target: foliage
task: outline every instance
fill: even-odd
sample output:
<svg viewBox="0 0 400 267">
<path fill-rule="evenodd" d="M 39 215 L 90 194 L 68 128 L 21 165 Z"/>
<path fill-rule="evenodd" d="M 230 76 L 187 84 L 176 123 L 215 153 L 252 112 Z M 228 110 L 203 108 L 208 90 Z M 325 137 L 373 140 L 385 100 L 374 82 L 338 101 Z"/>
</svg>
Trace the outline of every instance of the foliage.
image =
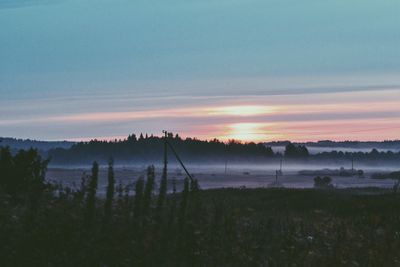
<svg viewBox="0 0 400 267">
<path fill-rule="evenodd" d="M 123 140 L 105 141 L 93 140 L 89 142 L 81 142 L 74 145 L 69 149 L 53 149 L 49 151 L 53 163 L 70 164 L 77 164 L 88 163 L 94 158 L 99 159 L 99 162 L 106 162 L 111 155 L 116 161 L 129 161 L 134 160 L 142 162 L 153 162 L 162 160 L 164 138 L 151 135 L 151 136 L 141 134 L 139 138 L 134 135 L 130 135 L 127 139 Z M 168 136 L 168 142 L 179 152 L 180 156 L 188 161 L 194 161 L 213 162 L 217 159 L 233 161 L 237 161 L 245 159 L 256 159 L 261 161 L 274 156 L 272 149 L 263 145 L 262 143 L 258 144 L 252 143 L 241 143 L 237 141 L 231 141 L 226 144 L 216 139 L 208 141 L 203 141 L 193 138 L 182 139 L 178 134 L 174 136 L 171 132 Z"/>
<path fill-rule="evenodd" d="M 145 212 L 149 210 L 151 205 L 152 196 L 155 184 L 155 169 L 153 165 L 147 168 L 147 178 L 144 190 L 143 203 L 143 209 Z"/>
<path fill-rule="evenodd" d="M 37 193 L 43 189 L 44 187 L 45 172 L 49 161 L 42 158 L 35 149 L 21 150 L 14 156 L 11 154 L 10 150 L 7 146 L 6 148 L 0 148 L 0 189 L 16 198 L 17 194 L 23 194 L 29 192 L 33 192 Z"/>
<path fill-rule="evenodd" d="M 307 158 L 309 155 L 308 148 L 307 150 L 306 146 L 300 145 L 295 145 L 291 143 L 290 143 L 286 146 L 284 154 L 286 158 Z"/>
<path fill-rule="evenodd" d="M 144 187 L 144 181 L 143 177 L 141 177 L 136 181 L 135 188 L 135 198 L 134 202 L 135 204 L 134 215 L 138 217 L 140 217 L 142 214 L 143 200 L 144 191 L 143 193 Z"/>
<path fill-rule="evenodd" d="M 89 183 L 87 197 L 86 204 L 87 208 L 86 213 L 86 222 L 88 226 L 91 226 L 93 222 L 95 214 L 96 196 L 98 181 L 98 177 L 99 167 L 97 162 L 95 161 L 92 166 L 92 172 Z"/>
<path fill-rule="evenodd" d="M 371 175 L 371 178 L 374 179 L 396 179 L 396 180 L 400 179 L 400 171 L 395 171 L 397 172 L 381 173 L 375 173 Z"/>
<path fill-rule="evenodd" d="M 154 199 L 145 217 L 130 213 L 130 207 L 118 201 L 113 206 L 111 226 L 106 232 L 102 228 L 103 216 L 96 216 L 90 229 L 84 228 L 85 222 L 81 215 L 87 211 L 86 206 L 79 202 L 75 193 L 60 187 L 57 194 L 47 192 L 42 199 L 33 221 L 27 229 L 25 206 L 11 204 L 3 198 L 0 204 L 1 226 L 0 262 L 2 266 L 222 266 L 291 266 L 295 263 L 299 266 L 396 266 L 399 261 L 400 237 L 398 232 L 400 200 L 399 195 L 382 193 L 373 190 L 361 191 L 327 191 L 272 189 L 259 189 L 249 190 L 231 189 L 198 191 L 194 196 L 189 189 L 189 181 L 185 180 L 184 193 L 168 196 L 166 210 L 172 211 L 172 203 L 179 203 L 178 211 L 172 218 L 169 212 L 163 214 L 162 220 L 157 219 L 156 199 Z M 97 199 L 96 204 L 96 213 L 103 213 L 102 199 Z M 201 201 L 196 204 L 195 199 Z"/>
<path fill-rule="evenodd" d="M 165 164 L 163 170 L 163 171 L 160 183 L 159 193 L 158 198 L 158 202 L 157 206 L 160 211 L 163 207 L 167 193 L 167 168 Z"/>
<path fill-rule="evenodd" d="M 113 159 L 110 159 L 109 161 L 108 172 L 108 182 L 106 195 L 105 206 L 105 223 L 109 223 L 108 222 L 110 219 L 112 210 L 112 206 L 114 195 L 115 188 L 114 165 Z"/>
<path fill-rule="evenodd" d="M 39 198 L 35 199 L 33 206 L 30 201 L 20 202 L 10 201 L 9 194 L 0 192 L 0 266 L 311 266 L 398 266 L 400 243 L 399 223 L 400 195 L 377 189 L 337 190 L 243 189 L 200 190 L 197 180 L 190 181 L 187 177 L 183 181 L 183 192 L 165 195 L 161 211 L 158 204 L 159 196 L 153 194 L 155 181 L 154 167 L 147 168 L 147 181 L 142 177 L 136 181 L 134 197 L 129 194 L 130 186 L 119 185 L 116 189 L 117 193 L 116 202 L 112 193 L 104 199 L 97 197 L 98 164 L 94 161 L 90 177 L 83 176 L 81 187 L 75 190 L 58 185 L 43 187 Z M 19 163 L 8 151 L 1 151 L 2 170 L 9 170 L 11 162 L 18 162 L 18 166 L 31 166 Z M 44 162 L 32 153 L 29 157 L 24 154 L 20 158 L 36 164 Z M 115 180 L 112 164 L 110 160 L 108 179 L 110 192 Z M 329 177 L 316 177 L 316 184 L 327 186 L 332 182 Z M 19 194 L 31 194 L 36 191 L 34 187 L 25 186 L 29 190 Z M 26 170 L 20 172 L 25 175 L 32 174 Z M 107 211 L 106 207 L 111 207 L 111 211 Z"/>
<path fill-rule="evenodd" d="M 332 180 L 331 177 L 327 176 L 325 176 L 322 178 L 319 176 L 318 176 L 314 178 L 314 187 L 319 188 L 331 188 L 334 186 L 331 183 Z"/>
</svg>

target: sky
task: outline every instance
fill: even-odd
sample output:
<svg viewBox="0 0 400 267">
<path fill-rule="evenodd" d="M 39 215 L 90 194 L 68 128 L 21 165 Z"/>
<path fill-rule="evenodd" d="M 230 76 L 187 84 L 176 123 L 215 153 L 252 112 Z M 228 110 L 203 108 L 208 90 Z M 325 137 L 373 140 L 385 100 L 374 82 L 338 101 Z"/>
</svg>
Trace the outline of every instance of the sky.
<svg viewBox="0 0 400 267">
<path fill-rule="evenodd" d="M 377 140 L 400 139 L 400 1 L 396 0 L 305 0 L 301 1 L 289 0 L 168 0 L 0 0 L 0 136 L 49 140 L 78 140 L 123 138 L 132 133 L 146 133 L 159 135 L 166 130 L 186 136 L 208 139 L 255 141 L 291 140 L 295 141 L 338 140 Z"/>
</svg>

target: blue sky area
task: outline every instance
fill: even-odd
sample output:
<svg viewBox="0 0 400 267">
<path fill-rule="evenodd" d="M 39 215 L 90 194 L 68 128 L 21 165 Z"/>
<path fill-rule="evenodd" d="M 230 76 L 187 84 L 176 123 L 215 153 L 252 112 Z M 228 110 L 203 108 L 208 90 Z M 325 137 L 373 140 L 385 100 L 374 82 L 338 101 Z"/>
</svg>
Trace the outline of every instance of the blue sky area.
<svg viewBox="0 0 400 267">
<path fill-rule="evenodd" d="M 98 123 L 87 120 L 87 128 L 72 119 L 67 122 L 52 117 L 52 123 L 42 124 L 50 115 L 58 117 L 105 112 L 136 112 L 184 108 L 232 105 L 284 105 L 287 109 L 292 104 L 284 101 L 286 95 L 313 95 L 314 102 L 310 103 L 304 96 L 298 98 L 298 104 L 316 105 L 319 101 L 318 95 L 332 94 L 332 99 L 343 93 L 364 95 L 390 90 L 387 101 L 400 101 L 400 0 L 350 0 L 346 1 L 332 0 L 242 0 L 199 1 L 185 0 L 158 1 L 98 0 L 0 0 L 0 135 L 44 139 L 73 139 L 97 137 L 123 136 L 133 132 L 160 132 L 164 128 L 176 129 L 188 135 L 196 135 L 196 127 L 207 120 L 206 114 L 196 123 L 162 118 L 147 121 L 132 119 L 119 126 L 112 121 Z M 259 95 L 265 98 L 271 94 L 273 101 L 255 101 Z M 382 99 L 374 110 L 377 115 L 385 105 Z M 394 128 L 388 138 L 398 136 L 399 129 Z M 208 134 L 203 137 L 220 136 L 222 131 Z M 400 116 L 399 109 L 392 109 L 391 113 Z M 292 136 L 290 130 L 281 137 Z M 296 135 L 296 139 L 307 139 Z M 357 138 L 350 134 L 348 138 Z"/>
</svg>

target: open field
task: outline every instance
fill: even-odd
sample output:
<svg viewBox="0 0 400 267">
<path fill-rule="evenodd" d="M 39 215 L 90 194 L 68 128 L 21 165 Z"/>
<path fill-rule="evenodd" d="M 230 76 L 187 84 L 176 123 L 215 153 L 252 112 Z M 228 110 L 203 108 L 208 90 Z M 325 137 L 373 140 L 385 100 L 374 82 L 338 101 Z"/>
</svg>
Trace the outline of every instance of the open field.
<svg viewBox="0 0 400 267">
<path fill-rule="evenodd" d="M 228 167 L 226 173 L 224 166 L 205 166 L 198 165 L 194 166 L 189 166 L 189 170 L 194 177 L 199 181 L 201 188 L 205 189 L 224 188 L 231 187 L 238 188 L 242 187 L 251 188 L 269 188 L 276 178 L 275 174 L 276 166 L 267 166 L 257 165 L 243 166 L 237 165 L 233 167 Z M 332 184 L 338 188 L 363 187 L 369 187 L 392 188 L 395 182 L 393 179 L 370 179 L 373 173 L 390 170 L 396 170 L 385 167 L 369 167 L 365 172 L 365 178 L 332 176 Z M 287 167 L 282 176 L 279 176 L 278 181 L 280 185 L 286 188 L 312 188 L 314 184 L 313 180 L 314 176 L 306 176 L 298 175 L 298 170 L 309 169 L 319 169 L 323 167 L 315 166 L 294 165 Z M 47 173 L 47 179 L 54 181 L 60 182 L 71 187 L 79 186 L 81 177 L 84 173 L 89 174 L 90 168 L 50 168 Z M 136 179 L 145 174 L 145 165 L 141 166 L 127 167 L 120 166 L 115 168 L 115 174 L 117 181 L 121 181 L 125 185 L 136 181 Z M 176 178 L 178 188 L 181 188 L 185 174 L 182 169 L 172 165 L 169 170 L 170 183 L 172 178 Z M 105 193 L 107 174 L 106 168 L 101 168 L 99 175 L 99 194 L 101 195 Z M 161 175 L 161 166 L 156 167 L 156 180 L 159 180 Z M 339 168 L 335 166 L 332 168 Z"/>
</svg>

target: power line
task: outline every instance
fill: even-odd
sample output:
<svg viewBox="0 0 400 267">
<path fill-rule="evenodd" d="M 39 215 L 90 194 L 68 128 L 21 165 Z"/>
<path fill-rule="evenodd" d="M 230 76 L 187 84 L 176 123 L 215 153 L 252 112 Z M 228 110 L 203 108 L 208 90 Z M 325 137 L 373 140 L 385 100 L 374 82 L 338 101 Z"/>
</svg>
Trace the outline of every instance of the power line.
<svg viewBox="0 0 400 267">
<path fill-rule="evenodd" d="M 191 181 L 192 182 L 193 182 L 193 178 L 192 176 L 187 169 L 183 162 L 174 148 L 170 142 L 168 142 L 168 133 L 167 131 L 163 131 L 165 140 L 164 139 L 165 144 L 164 151 L 164 164 L 166 164 L 167 146 L 165 145 L 168 145 L 176 158 L 184 170 Z"/>
</svg>

